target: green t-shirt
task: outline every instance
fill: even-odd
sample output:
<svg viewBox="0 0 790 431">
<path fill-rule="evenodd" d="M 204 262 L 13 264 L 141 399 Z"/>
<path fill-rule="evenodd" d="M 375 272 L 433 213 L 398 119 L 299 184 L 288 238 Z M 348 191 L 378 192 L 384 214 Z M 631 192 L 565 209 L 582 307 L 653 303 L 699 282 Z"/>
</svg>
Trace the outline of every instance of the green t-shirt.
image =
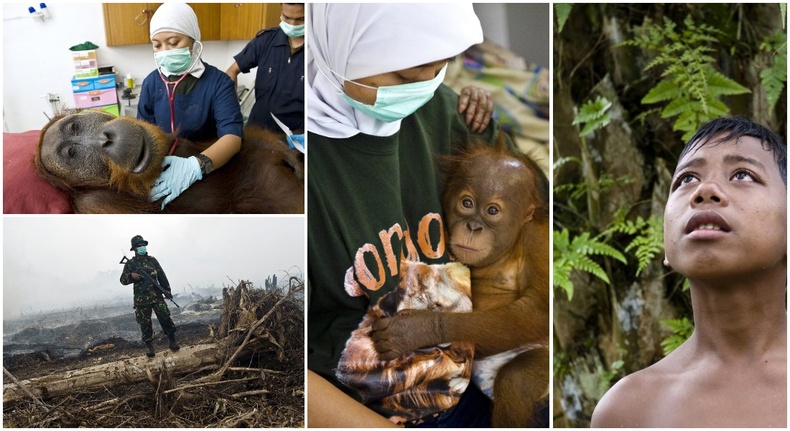
<svg viewBox="0 0 790 431">
<path fill-rule="evenodd" d="M 345 344 L 369 307 L 377 302 L 379 298 L 397 287 L 400 258 L 407 258 L 431 264 L 448 262 L 449 258 L 444 236 L 441 205 L 442 181 L 437 163 L 437 155 L 449 154 L 464 146 L 472 136 L 461 115 L 457 114 L 458 96 L 443 84 L 427 104 L 402 121 L 399 132 L 385 138 L 361 134 L 345 139 L 332 139 L 308 132 L 309 145 L 308 206 L 308 368 L 331 381 L 358 399 L 357 395 L 337 383 L 334 373 Z M 495 127 L 490 125 L 481 138 L 490 142 L 495 135 Z"/>
</svg>

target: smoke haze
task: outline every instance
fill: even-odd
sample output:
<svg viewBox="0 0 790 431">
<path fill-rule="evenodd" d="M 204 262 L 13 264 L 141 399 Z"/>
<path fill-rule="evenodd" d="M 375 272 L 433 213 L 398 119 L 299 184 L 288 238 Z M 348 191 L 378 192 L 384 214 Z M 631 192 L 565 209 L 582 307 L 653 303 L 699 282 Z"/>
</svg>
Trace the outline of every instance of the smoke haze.
<svg viewBox="0 0 790 431">
<path fill-rule="evenodd" d="M 26 313 L 88 305 L 113 300 L 132 300 L 132 286 L 120 285 L 119 278 L 123 267 L 118 263 L 123 256 L 132 257 L 130 241 L 134 235 L 142 235 L 148 242 L 148 253 L 158 259 L 170 282 L 173 293 L 189 294 L 192 288 L 220 287 L 235 284 L 241 279 L 250 280 L 255 286 L 262 287 L 267 277 L 277 274 L 279 280 L 287 280 L 286 272 L 304 279 L 306 266 L 304 217 L 194 216 L 85 216 L 72 215 L 39 217 L 3 217 L 3 317 L 10 318 Z"/>
</svg>

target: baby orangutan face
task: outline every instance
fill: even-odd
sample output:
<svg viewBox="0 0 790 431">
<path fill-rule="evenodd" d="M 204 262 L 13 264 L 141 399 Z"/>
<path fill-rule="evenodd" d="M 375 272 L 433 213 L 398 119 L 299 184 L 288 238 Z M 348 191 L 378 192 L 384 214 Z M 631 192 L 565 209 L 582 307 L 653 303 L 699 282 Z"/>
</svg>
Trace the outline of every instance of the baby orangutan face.
<svg viewBox="0 0 790 431">
<path fill-rule="evenodd" d="M 464 167 L 465 172 L 457 176 L 467 179 L 464 183 L 448 187 L 445 204 L 451 251 L 458 260 L 473 267 L 485 267 L 510 254 L 519 239 L 519 234 L 523 226 L 532 219 L 535 205 L 531 203 L 526 180 L 531 174 L 523 163 L 515 158 L 484 154 L 479 157 L 470 159 L 470 164 Z"/>
<path fill-rule="evenodd" d="M 774 268 L 786 271 L 786 235 L 787 203 L 786 189 L 772 153 L 764 148 L 757 138 L 746 136 L 718 143 L 715 138 L 679 160 L 665 211 L 665 248 L 668 261 L 673 268 L 689 278 L 726 279 L 737 275 L 751 277 L 754 272 Z"/>
</svg>

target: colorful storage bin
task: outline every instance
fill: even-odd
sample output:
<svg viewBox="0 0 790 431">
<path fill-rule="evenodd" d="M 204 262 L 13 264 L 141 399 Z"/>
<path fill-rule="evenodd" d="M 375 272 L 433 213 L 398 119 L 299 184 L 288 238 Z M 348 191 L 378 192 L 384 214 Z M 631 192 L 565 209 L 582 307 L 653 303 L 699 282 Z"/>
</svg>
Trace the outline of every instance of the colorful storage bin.
<svg viewBox="0 0 790 431">
<path fill-rule="evenodd" d="M 93 90 L 85 92 L 79 92 L 73 94 L 76 108 L 89 108 L 113 104 L 117 104 L 117 95 L 116 91 L 113 87 L 112 89 L 97 90 Z"/>
<path fill-rule="evenodd" d="M 76 78 L 72 79 L 72 90 L 74 93 L 83 92 L 94 90 L 111 89 L 116 89 L 116 84 L 115 75 L 101 75 L 97 77 L 83 78 Z"/>
</svg>

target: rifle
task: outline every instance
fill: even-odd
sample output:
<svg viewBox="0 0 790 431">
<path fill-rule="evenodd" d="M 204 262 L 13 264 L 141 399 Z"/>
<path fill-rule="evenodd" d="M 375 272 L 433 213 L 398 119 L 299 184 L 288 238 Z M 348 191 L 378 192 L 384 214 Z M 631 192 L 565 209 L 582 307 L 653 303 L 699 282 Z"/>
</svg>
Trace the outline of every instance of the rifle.
<svg viewBox="0 0 790 431">
<path fill-rule="evenodd" d="M 146 281 L 154 286 L 158 290 L 169 300 L 177 307 L 180 308 L 180 306 L 172 299 L 172 295 L 168 292 L 149 274 L 145 271 L 140 270 L 138 266 L 131 260 L 124 255 L 119 264 L 125 264 L 129 262 L 132 270 L 143 277 Z M 170 295 L 170 299 L 166 297 Z"/>
</svg>

